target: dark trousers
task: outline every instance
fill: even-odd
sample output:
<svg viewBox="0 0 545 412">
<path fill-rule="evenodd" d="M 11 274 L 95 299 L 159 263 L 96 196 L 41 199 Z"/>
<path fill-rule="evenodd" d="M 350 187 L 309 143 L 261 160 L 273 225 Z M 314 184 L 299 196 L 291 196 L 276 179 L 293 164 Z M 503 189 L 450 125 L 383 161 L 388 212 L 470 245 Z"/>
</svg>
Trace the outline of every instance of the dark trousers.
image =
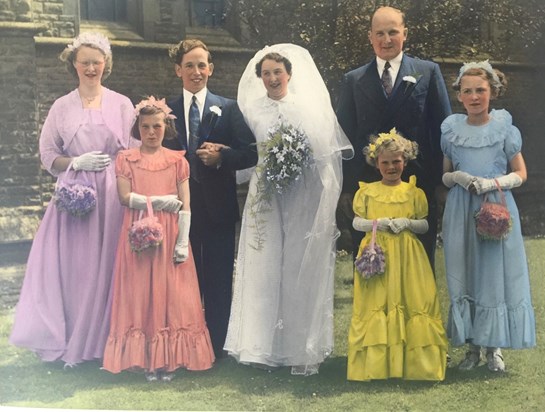
<svg viewBox="0 0 545 412">
<path fill-rule="evenodd" d="M 190 240 L 198 277 L 200 291 L 205 310 L 205 317 L 216 357 L 220 358 L 224 356 L 223 348 L 226 337 L 231 305 L 235 242 L 235 222 L 218 222 L 210 217 L 205 204 L 201 185 L 191 180 L 190 184 L 191 206 L 192 217 L 191 221 Z"/>
</svg>

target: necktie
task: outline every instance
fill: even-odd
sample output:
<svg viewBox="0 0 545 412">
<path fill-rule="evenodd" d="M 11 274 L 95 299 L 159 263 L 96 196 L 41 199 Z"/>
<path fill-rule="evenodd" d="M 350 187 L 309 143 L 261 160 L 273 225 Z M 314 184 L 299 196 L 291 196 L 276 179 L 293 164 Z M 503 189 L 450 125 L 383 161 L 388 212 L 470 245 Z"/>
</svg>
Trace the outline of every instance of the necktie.
<svg viewBox="0 0 545 412">
<path fill-rule="evenodd" d="M 190 164 L 190 176 L 198 182 L 197 160 L 196 151 L 198 147 L 198 143 L 199 139 L 198 135 L 198 131 L 200 123 L 200 118 L 199 109 L 196 100 L 195 94 L 192 98 L 192 102 L 189 109 L 188 124 L 189 131 L 188 142 L 188 160 Z"/>
<path fill-rule="evenodd" d="M 392 92 L 393 87 L 391 73 L 390 75 L 389 69 L 391 66 L 388 60 L 385 64 L 383 72 L 381 77 L 381 81 L 384 89 L 388 97 L 389 97 Z"/>
</svg>

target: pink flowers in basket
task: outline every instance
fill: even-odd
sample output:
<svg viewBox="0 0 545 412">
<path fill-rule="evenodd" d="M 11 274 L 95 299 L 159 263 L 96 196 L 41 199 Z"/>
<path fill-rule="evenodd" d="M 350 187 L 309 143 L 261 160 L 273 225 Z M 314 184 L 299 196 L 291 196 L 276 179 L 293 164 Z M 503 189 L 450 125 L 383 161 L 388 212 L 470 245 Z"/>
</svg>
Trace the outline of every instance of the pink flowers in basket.
<svg viewBox="0 0 545 412">
<path fill-rule="evenodd" d="M 159 246 L 162 242 L 163 238 L 163 228 L 156 217 L 154 216 L 150 198 L 147 196 L 147 201 L 148 217 L 141 219 L 142 211 L 140 211 L 140 218 L 132 224 L 129 230 L 129 241 L 133 252 L 140 252 L 146 249 Z"/>
</svg>

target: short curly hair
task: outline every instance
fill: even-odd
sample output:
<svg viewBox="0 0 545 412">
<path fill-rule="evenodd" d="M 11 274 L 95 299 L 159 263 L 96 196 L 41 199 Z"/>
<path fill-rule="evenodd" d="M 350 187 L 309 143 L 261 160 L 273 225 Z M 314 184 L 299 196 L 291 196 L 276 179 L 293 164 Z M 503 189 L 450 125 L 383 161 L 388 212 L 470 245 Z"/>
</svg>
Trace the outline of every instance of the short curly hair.
<svg viewBox="0 0 545 412">
<path fill-rule="evenodd" d="M 389 133 L 380 133 L 379 135 L 370 137 L 370 143 L 363 149 L 363 153 L 368 164 L 374 167 L 377 167 L 377 162 L 378 156 L 385 152 L 402 153 L 405 163 L 416 158 L 418 154 L 418 144 L 415 142 L 405 138 L 393 128 Z"/>
<path fill-rule="evenodd" d="M 208 48 L 205 43 L 200 40 L 196 39 L 186 39 L 181 41 L 175 46 L 169 49 L 169 57 L 172 63 L 179 65 L 182 61 L 184 55 L 192 50 L 196 48 L 202 48 L 207 52 L 208 56 L 208 64 L 212 63 L 212 57 L 210 52 Z"/>
</svg>

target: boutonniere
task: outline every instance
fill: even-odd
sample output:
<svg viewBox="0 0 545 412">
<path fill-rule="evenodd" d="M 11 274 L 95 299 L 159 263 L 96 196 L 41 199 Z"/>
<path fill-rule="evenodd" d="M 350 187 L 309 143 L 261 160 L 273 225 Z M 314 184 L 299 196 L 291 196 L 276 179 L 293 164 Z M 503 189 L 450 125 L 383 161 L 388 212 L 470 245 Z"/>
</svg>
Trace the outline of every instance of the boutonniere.
<svg viewBox="0 0 545 412">
<path fill-rule="evenodd" d="M 214 105 L 210 107 L 210 111 L 218 116 L 218 117 L 222 115 L 222 112 L 221 107 L 217 106 L 218 105 Z"/>
<path fill-rule="evenodd" d="M 208 131 L 204 140 L 207 141 L 210 136 L 216 125 L 219 118 L 222 114 L 222 110 L 221 106 L 214 105 L 209 108 L 211 114 L 210 117 L 208 124 Z"/>
<path fill-rule="evenodd" d="M 402 79 L 405 83 L 405 92 L 411 85 L 412 84 L 416 84 L 421 75 L 417 73 L 414 73 L 416 74 L 404 76 Z"/>
</svg>

